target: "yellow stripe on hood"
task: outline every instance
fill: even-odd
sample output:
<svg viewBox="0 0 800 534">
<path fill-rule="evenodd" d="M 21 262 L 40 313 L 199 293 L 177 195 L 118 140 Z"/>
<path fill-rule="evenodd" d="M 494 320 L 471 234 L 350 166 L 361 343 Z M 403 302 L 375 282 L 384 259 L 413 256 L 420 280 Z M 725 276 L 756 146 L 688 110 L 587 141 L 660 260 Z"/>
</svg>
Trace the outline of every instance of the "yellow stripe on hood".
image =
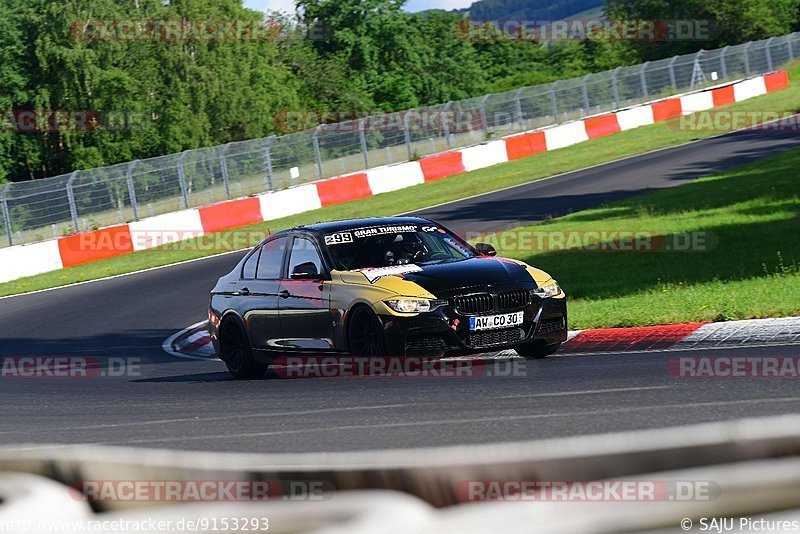
<svg viewBox="0 0 800 534">
<path fill-rule="evenodd" d="M 416 283 L 404 279 L 399 276 L 392 275 L 382 277 L 371 284 L 368 278 L 362 273 L 355 271 L 334 271 L 334 275 L 341 277 L 342 281 L 349 284 L 365 285 L 384 290 L 390 292 L 394 295 L 431 299 L 435 299 L 436 297 Z"/>
</svg>

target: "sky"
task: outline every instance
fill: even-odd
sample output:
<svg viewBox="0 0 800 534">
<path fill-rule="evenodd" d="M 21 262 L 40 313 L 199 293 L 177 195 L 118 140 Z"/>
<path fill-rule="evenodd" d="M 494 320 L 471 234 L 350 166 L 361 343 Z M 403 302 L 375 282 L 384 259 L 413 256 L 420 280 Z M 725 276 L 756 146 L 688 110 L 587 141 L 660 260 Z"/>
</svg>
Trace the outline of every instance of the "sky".
<svg viewBox="0 0 800 534">
<path fill-rule="evenodd" d="M 413 12 L 434 8 L 449 9 L 461 8 L 470 6 L 474 0 L 409 0 L 406 6 L 406 9 Z M 245 5 L 250 8 L 263 11 L 270 10 L 278 10 L 294 12 L 294 5 L 293 0 L 245 0 Z"/>
</svg>

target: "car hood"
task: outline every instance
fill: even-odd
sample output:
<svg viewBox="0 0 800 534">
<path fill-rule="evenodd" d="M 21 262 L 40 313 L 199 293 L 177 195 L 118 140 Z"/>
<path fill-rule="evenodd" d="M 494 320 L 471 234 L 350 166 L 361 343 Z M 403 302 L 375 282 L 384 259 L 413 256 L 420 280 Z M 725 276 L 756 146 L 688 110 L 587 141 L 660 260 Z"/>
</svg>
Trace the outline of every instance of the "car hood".
<svg viewBox="0 0 800 534">
<path fill-rule="evenodd" d="M 448 298 L 453 295 L 466 292 L 494 292 L 520 288 L 531 289 L 538 287 L 525 265 L 506 259 L 490 257 L 477 257 L 454 262 L 422 265 L 418 271 L 405 273 L 401 275 L 404 280 L 415 283 L 424 289 L 440 298 Z"/>
</svg>

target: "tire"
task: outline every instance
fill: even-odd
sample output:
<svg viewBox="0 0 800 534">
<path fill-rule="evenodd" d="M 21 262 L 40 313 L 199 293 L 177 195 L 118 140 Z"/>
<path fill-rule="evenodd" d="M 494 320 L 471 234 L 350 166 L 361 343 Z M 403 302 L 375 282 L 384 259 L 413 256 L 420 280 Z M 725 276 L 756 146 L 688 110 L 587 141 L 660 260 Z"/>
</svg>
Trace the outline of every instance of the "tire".
<svg viewBox="0 0 800 534">
<path fill-rule="evenodd" d="M 563 343 L 558 343 L 550 345 L 547 345 L 542 342 L 536 342 L 518 346 L 513 349 L 522 357 L 529 360 L 538 360 L 543 359 L 556 353 L 561 347 Z"/>
<path fill-rule="evenodd" d="M 369 308 L 365 306 L 360 306 L 351 311 L 352 314 L 348 322 L 348 344 L 351 355 L 355 357 L 374 357 L 387 356 L 387 345 L 382 324 L 374 312 Z"/>
<path fill-rule="evenodd" d="M 263 377 L 268 369 L 268 365 L 257 364 L 254 359 L 253 354 L 245 328 L 238 319 L 227 319 L 222 324 L 220 331 L 220 358 L 225 362 L 229 372 L 234 378 L 242 380 L 253 379 Z"/>
</svg>

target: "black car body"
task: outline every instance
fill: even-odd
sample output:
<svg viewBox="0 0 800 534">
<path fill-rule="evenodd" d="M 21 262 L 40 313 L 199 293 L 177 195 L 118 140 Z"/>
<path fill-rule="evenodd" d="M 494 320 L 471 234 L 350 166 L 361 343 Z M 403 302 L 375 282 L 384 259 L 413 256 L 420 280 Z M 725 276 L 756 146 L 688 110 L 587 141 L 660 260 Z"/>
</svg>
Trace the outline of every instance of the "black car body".
<svg viewBox="0 0 800 534">
<path fill-rule="evenodd" d="M 231 273 L 220 279 L 210 297 L 210 330 L 215 348 L 234 376 L 245 378 L 261 375 L 277 357 L 289 354 L 350 354 L 356 356 L 412 356 L 435 357 L 472 354 L 513 348 L 524 357 L 539 358 L 554 353 L 567 338 L 566 296 L 551 276 L 522 262 L 497 257 L 492 247 L 481 243 L 473 247 L 438 223 L 422 218 L 397 217 L 324 223 L 296 228 L 270 236 L 242 260 Z"/>
</svg>

